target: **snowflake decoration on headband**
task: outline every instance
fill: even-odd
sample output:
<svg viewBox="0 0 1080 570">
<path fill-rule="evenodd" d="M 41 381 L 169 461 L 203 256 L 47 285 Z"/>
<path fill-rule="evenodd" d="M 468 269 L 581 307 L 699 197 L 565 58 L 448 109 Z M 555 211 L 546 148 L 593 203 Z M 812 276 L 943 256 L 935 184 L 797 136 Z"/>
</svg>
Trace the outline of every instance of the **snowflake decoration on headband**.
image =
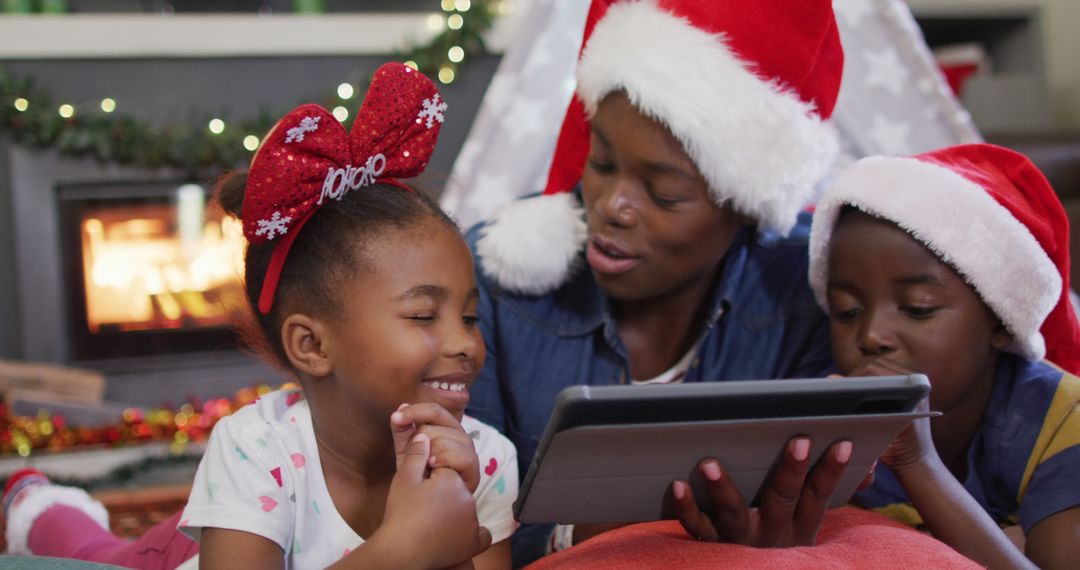
<svg viewBox="0 0 1080 570">
<path fill-rule="evenodd" d="M 285 235 L 288 229 L 287 224 L 293 220 L 291 216 L 282 217 L 280 212 L 274 212 L 270 219 L 262 219 L 257 221 L 259 229 L 255 231 L 255 234 L 260 236 L 265 235 L 267 239 L 272 240 L 278 235 Z"/>
<path fill-rule="evenodd" d="M 433 126 L 435 120 L 439 123 L 444 123 L 444 113 L 448 107 L 447 103 L 440 101 L 440 96 L 437 92 L 431 99 L 424 99 L 422 102 L 423 109 L 419 112 L 417 119 L 418 125 L 422 120 L 426 119 L 426 127 L 430 130 Z"/>
<path fill-rule="evenodd" d="M 264 315 L 269 313 L 289 249 L 306 222 L 318 209 L 343 199 L 346 194 L 378 182 L 409 188 L 397 179 L 416 177 L 427 166 L 439 132 L 446 107 L 431 80 L 400 63 L 382 65 L 376 72 L 350 131 L 321 106 L 312 104 L 302 105 L 283 117 L 265 139 L 252 161 L 242 206 L 244 235 L 252 245 L 274 241 L 274 249 L 260 293 L 258 308 Z"/>
<path fill-rule="evenodd" d="M 303 118 L 298 126 L 288 129 L 285 141 L 286 144 L 293 142 L 303 142 L 306 133 L 316 131 L 321 117 L 317 116 L 310 116 Z"/>
</svg>

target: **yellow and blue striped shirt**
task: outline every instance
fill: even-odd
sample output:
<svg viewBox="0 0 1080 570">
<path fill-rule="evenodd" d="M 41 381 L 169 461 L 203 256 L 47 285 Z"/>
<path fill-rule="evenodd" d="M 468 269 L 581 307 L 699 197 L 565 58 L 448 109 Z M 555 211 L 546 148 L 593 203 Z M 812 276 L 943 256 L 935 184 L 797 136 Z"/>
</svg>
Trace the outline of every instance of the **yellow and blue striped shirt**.
<svg viewBox="0 0 1080 570">
<path fill-rule="evenodd" d="M 968 474 L 963 486 L 1000 525 L 1021 524 L 1025 532 L 1042 520 L 1058 512 L 1080 505 L 1080 405 L 1080 379 L 1047 362 L 1030 362 L 1011 354 L 1003 354 L 998 360 L 994 386 L 982 423 L 968 450 Z M 879 464 L 874 483 L 870 488 L 857 494 L 854 501 L 861 506 L 872 509 L 916 527 L 923 522 L 909 502 L 906 494 L 889 469 Z"/>
</svg>

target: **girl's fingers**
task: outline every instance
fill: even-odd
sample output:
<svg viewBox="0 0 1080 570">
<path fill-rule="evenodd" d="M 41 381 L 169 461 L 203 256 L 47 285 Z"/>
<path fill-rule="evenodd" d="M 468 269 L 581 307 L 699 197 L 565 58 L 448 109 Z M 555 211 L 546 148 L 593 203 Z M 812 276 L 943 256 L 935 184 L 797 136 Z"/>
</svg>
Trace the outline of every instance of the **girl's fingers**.
<svg viewBox="0 0 1080 570">
<path fill-rule="evenodd" d="M 472 446 L 472 439 L 461 429 L 457 429 L 434 425 L 417 425 L 417 432 L 427 434 L 433 441 L 439 439 L 447 439 L 458 442 L 464 445 Z"/>
<path fill-rule="evenodd" d="M 463 443 L 449 438 L 441 437 L 432 439 L 432 448 L 429 466 L 433 469 L 447 467 L 459 473 L 470 492 L 474 492 L 480 483 L 480 474 L 477 456 L 471 442 Z"/>
<path fill-rule="evenodd" d="M 393 424 L 435 425 L 458 430 L 464 432 L 460 424 L 449 411 L 437 404 L 431 403 L 420 403 L 405 406 L 394 412 L 391 417 Z"/>
<path fill-rule="evenodd" d="M 397 478 L 412 484 L 418 484 L 423 481 L 428 468 L 427 464 L 430 454 L 431 443 L 429 438 L 421 434 L 412 439 L 399 457 Z"/>
</svg>

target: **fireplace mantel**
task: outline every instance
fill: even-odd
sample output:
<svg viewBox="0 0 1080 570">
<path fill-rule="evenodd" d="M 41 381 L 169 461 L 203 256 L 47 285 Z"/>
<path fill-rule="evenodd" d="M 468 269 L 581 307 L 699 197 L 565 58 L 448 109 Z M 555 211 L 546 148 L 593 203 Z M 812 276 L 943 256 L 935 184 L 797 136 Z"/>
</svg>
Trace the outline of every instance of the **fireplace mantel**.
<svg viewBox="0 0 1080 570">
<path fill-rule="evenodd" d="M 375 55 L 391 53 L 430 41 L 436 33 L 428 24 L 432 13 L 418 12 L 389 13 L 335 13 L 323 15 L 149 14 L 0 15 L 0 60 L 53 59 L 165 58 L 200 58 L 334 55 Z M 497 19 L 485 43 L 494 54 L 504 51 L 524 17 L 528 3 L 518 0 L 514 11 Z"/>
</svg>

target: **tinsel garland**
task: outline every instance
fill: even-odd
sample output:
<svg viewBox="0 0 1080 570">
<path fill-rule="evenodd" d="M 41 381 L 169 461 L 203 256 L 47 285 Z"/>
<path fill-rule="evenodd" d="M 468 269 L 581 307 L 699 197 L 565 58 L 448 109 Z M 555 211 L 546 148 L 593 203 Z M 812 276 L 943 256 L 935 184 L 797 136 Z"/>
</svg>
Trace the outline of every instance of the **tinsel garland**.
<svg viewBox="0 0 1080 570">
<path fill-rule="evenodd" d="M 243 140 L 255 133 L 264 134 L 285 111 L 267 112 L 238 121 L 227 120 L 231 127 L 216 134 L 206 128 L 210 118 L 156 127 L 136 118 L 103 111 L 93 112 L 79 110 L 67 117 L 63 117 L 50 94 L 36 86 L 32 77 L 17 77 L 0 69 L 0 133 L 9 133 L 18 144 L 34 148 L 54 148 L 64 157 L 92 157 L 103 163 L 113 163 L 151 169 L 166 167 L 176 169 L 194 178 L 212 176 L 247 163 L 254 149 Z M 433 78 L 442 77 L 444 83 L 451 82 L 459 69 L 470 57 L 486 52 L 483 36 L 490 28 L 503 3 L 496 0 L 479 0 L 465 3 L 443 2 L 444 16 L 441 32 L 428 43 L 396 55 L 400 60 L 412 62 L 418 70 Z M 299 102 L 321 102 L 328 108 L 343 104 L 345 99 L 335 95 L 323 96 Z M 452 48 L 460 48 L 459 57 L 450 58 Z"/>
<path fill-rule="evenodd" d="M 272 390 L 270 386 L 262 385 L 241 390 L 232 398 L 211 399 L 205 402 L 189 402 L 176 409 L 166 408 L 145 409 L 129 408 L 113 423 L 91 427 L 70 425 L 62 415 L 52 415 L 43 410 L 35 416 L 25 416 L 12 413 L 6 405 L 0 404 L 0 458 L 15 455 L 25 457 L 37 452 L 55 452 L 106 447 L 118 447 L 149 442 L 169 442 L 173 454 L 181 454 L 191 442 L 205 442 L 217 421 Z M 281 388 L 296 388 L 296 384 L 286 384 Z"/>
</svg>

